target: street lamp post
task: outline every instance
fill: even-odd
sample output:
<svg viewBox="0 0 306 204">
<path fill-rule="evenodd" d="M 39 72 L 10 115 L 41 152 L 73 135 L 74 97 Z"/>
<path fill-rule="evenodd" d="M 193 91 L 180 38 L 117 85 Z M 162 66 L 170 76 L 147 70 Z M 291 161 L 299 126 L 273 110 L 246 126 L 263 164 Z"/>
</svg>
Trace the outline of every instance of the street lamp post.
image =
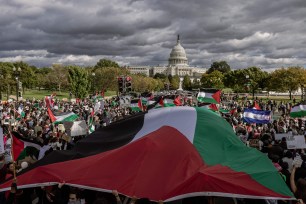
<svg viewBox="0 0 306 204">
<path fill-rule="evenodd" d="M 16 81 L 16 98 L 18 103 L 19 99 L 19 77 L 21 72 L 21 68 L 19 66 L 17 69 L 14 67 L 13 66 L 13 70 Z"/>
<path fill-rule="evenodd" d="M 248 94 L 249 92 L 249 75 L 247 75 L 245 76 L 246 80 L 246 90 Z"/>
<path fill-rule="evenodd" d="M 95 73 L 93 71 L 92 76 L 92 89 L 95 95 L 95 89 L 94 85 L 95 79 Z"/>
</svg>

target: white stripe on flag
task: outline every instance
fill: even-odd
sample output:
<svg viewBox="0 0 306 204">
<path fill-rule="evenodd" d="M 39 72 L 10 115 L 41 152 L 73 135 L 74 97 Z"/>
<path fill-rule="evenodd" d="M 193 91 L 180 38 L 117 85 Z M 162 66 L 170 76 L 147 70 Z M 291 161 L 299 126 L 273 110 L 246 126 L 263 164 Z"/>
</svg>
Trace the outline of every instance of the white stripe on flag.
<svg viewBox="0 0 306 204">
<path fill-rule="evenodd" d="M 144 122 L 142 129 L 137 133 L 133 140 L 134 141 L 142 137 L 143 136 L 153 132 L 164 126 L 169 126 L 174 128 L 181 132 L 193 144 L 193 140 L 195 131 L 197 116 L 196 108 L 183 106 L 181 107 L 173 107 L 158 109 L 154 109 L 150 110 L 148 114 L 145 115 Z M 188 117 L 188 121 L 184 120 Z"/>
</svg>

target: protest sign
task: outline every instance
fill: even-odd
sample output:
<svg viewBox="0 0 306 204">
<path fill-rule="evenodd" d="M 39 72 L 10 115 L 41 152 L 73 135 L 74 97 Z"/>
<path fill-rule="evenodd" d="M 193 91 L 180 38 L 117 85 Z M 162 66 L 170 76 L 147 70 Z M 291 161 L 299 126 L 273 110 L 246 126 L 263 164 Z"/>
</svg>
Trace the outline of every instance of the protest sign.
<svg viewBox="0 0 306 204">
<path fill-rule="evenodd" d="M 295 136 L 287 137 L 287 148 L 290 149 L 302 149 L 306 148 L 305 137 L 300 135 L 299 136 Z"/>
<path fill-rule="evenodd" d="M 5 153 L 4 146 L 3 130 L 1 127 L 0 127 L 0 154 L 1 154 Z"/>
<path fill-rule="evenodd" d="M 292 136 L 292 133 L 288 134 L 289 133 L 277 133 L 279 134 L 275 134 L 275 140 L 281 140 L 284 136 L 286 138 Z"/>
<path fill-rule="evenodd" d="M 85 121 L 83 119 L 82 121 L 66 122 L 64 122 L 64 126 L 68 135 L 72 137 L 76 136 L 87 135 L 87 125 Z"/>
</svg>

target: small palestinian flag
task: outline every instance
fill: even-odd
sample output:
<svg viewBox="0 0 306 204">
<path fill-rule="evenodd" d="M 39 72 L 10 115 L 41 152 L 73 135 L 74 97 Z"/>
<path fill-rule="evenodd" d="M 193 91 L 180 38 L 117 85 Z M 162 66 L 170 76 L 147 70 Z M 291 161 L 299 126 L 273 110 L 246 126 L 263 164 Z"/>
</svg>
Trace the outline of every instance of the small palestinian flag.
<svg viewBox="0 0 306 204">
<path fill-rule="evenodd" d="M 214 91 L 216 90 L 211 90 L 207 89 L 209 90 L 205 90 L 205 93 L 204 91 L 200 91 L 197 96 L 197 98 L 198 102 L 203 103 L 208 103 L 219 104 L 220 102 L 220 96 L 221 92 L 220 90 Z"/>
<path fill-rule="evenodd" d="M 293 106 L 291 109 L 290 113 L 290 117 L 297 118 L 301 118 L 306 116 L 306 105 L 296 105 L 298 106 Z"/>
<path fill-rule="evenodd" d="M 256 149 L 250 148 L 243 144 L 235 134 L 229 123 L 211 111 L 202 108 L 184 107 L 169 107 L 171 108 L 154 109 L 146 113 L 135 114 L 123 120 L 117 121 L 104 128 L 100 128 L 84 139 L 79 141 L 71 151 L 54 151 L 17 175 L 19 189 L 30 187 L 42 186 L 60 183 L 65 180 L 66 185 L 99 191 L 110 192 L 115 189 L 121 194 L 131 197 L 148 198 L 153 201 L 163 201 L 168 202 L 188 197 L 201 196 L 214 196 L 282 200 L 296 199 L 270 160 Z M 10 189 L 12 179 L 0 184 L 0 191 L 6 191 Z"/>
<path fill-rule="evenodd" d="M 43 145 L 43 144 L 28 139 L 23 137 L 18 133 L 16 132 L 12 132 L 11 134 L 13 139 L 12 140 L 12 149 L 14 157 L 14 161 L 20 160 L 22 159 L 29 154 L 31 148 L 28 147 L 31 147 L 37 150 L 38 151 L 39 151 Z"/>
<path fill-rule="evenodd" d="M 66 121 L 67 121 L 71 122 L 76 120 L 78 117 L 79 116 L 72 112 L 70 112 L 54 113 L 48 106 L 48 113 L 52 123 L 59 124 L 57 123 L 62 123 Z"/>
<path fill-rule="evenodd" d="M 19 107 L 17 113 L 17 115 L 16 120 L 19 121 L 25 117 L 25 112 L 24 112 L 22 107 Z"/>
<path fill-rule="evenodd" d="M 132 101 L 131 99 L 130 109 L 131 107 L 132 111 L 136 112 L 140 112 L 143 111 L 142 99 L 133 99 Z"/>
</svg>

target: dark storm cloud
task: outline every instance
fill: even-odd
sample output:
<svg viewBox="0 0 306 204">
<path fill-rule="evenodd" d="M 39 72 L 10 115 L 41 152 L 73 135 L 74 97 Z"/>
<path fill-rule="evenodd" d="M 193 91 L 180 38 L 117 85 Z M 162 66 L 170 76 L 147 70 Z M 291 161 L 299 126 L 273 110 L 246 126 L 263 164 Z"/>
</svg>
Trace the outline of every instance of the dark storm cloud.
<svg viewBox="0 0 306 204">
<path fill-rule="evenodd" d="M 132 0 L 128 1 L 118 0 L 107 1 L 95 0 L 81 1 L 83 0 L 50 1 L 2 0 L 0 11 L 0 61 L 15 61 L 22 60 L 38 66 L 48 66 L 54 63 L 93 65 L 101 58 L 109 58 L 118 62 L 123 65 L 166 65 L 171 49 L 175 44 L 177 34 L 181 34 L 181 42 L 186 51 L 189 61 L 191 65 L 209 67 L 213 61 L 225 60 L 234 68 L 243 68 L 249 66 L 259 66 L 263 68 L 271 68 L 294 65 L 304 65 L 306 59 L 305 42 L 306 22 L 304 17 L 306 10 L 306 0 L 273 0 L 269 1 L 261 0 L 254 1 L 234 0 L 225 1 L 193 0 L 186 1 L 144 0 Z"/>
</svg>

